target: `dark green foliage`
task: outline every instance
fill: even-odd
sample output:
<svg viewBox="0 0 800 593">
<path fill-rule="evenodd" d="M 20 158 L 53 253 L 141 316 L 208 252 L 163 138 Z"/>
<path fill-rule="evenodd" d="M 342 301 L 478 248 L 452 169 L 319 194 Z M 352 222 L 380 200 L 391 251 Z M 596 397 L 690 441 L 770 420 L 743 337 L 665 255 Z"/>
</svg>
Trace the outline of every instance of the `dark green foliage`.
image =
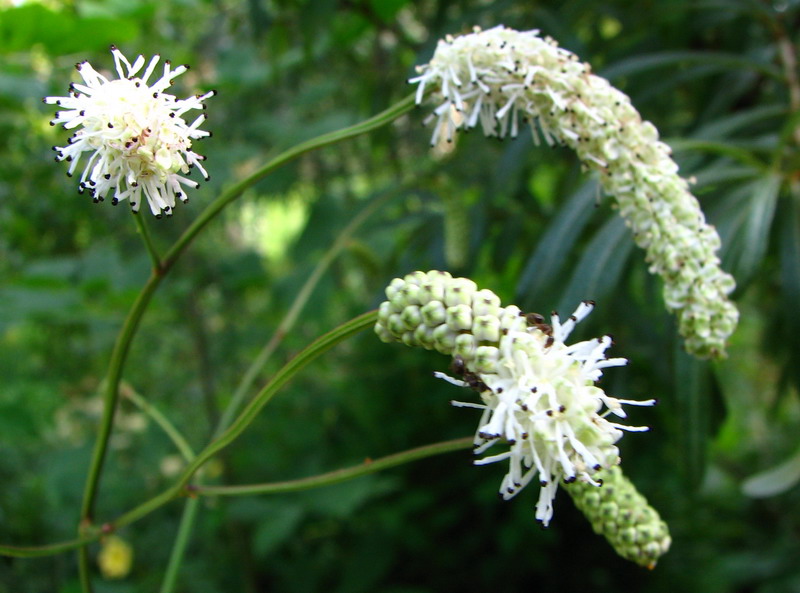
<svg viewBox="0 0 800 593">
<path fill-rule="evenodd" d="M 536 148 L 527 136 L 500 144 L 476 133 L 460 136 L 454 152 L 435 162 L 420 110 L 373 134 L 312 153 L 267 177 L 213 222 L 181 258 L 147 311 L 125 367 L 124 382 L 168 415 L 198 451 L 206 442 L 244 371 L 275 330 L 318 261 L 357 212 L 387 191 L 395 191 L 354 235 L 319 284 L 309 305 L 257 380 L 258 386 L 315 337 L 383 301 L 382 289 L 395 275 L 446 267 L 442 194 L 459 197 L 468 218 L 458 271 L 529 311 L 569 313 L 580 299 L 596 299 L 598 308 L 575 338 L 611 333 L 629 367 L 609 370 L 602 386 L 617 397 L 660 399 L 657 409 L 633 410 L 630 423 L 652 425 L 651 434 L 629 434 L 621 443 L 625 472 L 670 525 L 674 546 L 651 573 L 618 558 L 562 493 L 551 529 L 542 532 L 534 521 L 535 487 L 507 503 L 496 499 L 500 467 L 471 467 L 469 452 L 454 453 L 323 489 L 299 494 L 203 500 L 178 590 L 197 593 L 283 591 L 420 593 L 481 590 L 783 593 L 800 589 L 797 567 L 800 491 L 796 485 L 768 499 L 750 499 L 740 491 L 745 479 L 795 454 L 800 412 L 800 209 L 798 133 L 800 90 L 781 62 L 781 50 L 797 55 L 800 8 L 795 0 L 702 2 L 659 1 L 434 1 L 210 0 L 0 4 L 0 544 L 43 544 L 73 537 L 99 410 L 97 394 L 119 326 L 150 270 L 127 206 L 94 205 L 51 159 L 68 134 L 47 124 L 54 112 L 40 103 L 42 95 L 63 95 L 80 59 L 111 69 L 110 42 L 130 55 L 155 53 L 193 68 L 178 81 L 177 96 L 215 88 L 221 93 L 207 102 L 213 138 L 197 143 L 212 176 L 171 219 L 146 221 L 158 247 L 164 251 L 219 191 L 286 147 L 376 114 L 411 91 L 404 81 L 432 55 L 437 38 L 479 25 L 542 29 L 630 95 L 642 115 L 658 127 L 723 240 L 723 266 L 737 277 L 741 324 L 729 347 L 730 360 L 711 364 L 687 358 L 661 299 L 661 290 L 615 214 L 566 149 Z M 208 483 L 235 484 L 275 481 L 312 475 L 423 444 L 471 434 L 479 417 L 474 410 L 452 409 L 448 400 L 469 396 L 430 375 L 448 364 L 445 356 L 382 343 L 367 333 L 339 346 L 292 381 L 202 479 Z M 124 400 L 99 498 L 98 519 L 112 519 L 172 484 L 169 466 L 175 451 L 160 429 Z M 175 502 L 120 532 L 135 548 L 134 570 L 123 582 L 96 581 L 98 592 L 156 591 L 159 586 L 183 506 Z M 78 592 L 74 554 L 30 560 L 0 558 L 0 593 Z"/>
</svg>

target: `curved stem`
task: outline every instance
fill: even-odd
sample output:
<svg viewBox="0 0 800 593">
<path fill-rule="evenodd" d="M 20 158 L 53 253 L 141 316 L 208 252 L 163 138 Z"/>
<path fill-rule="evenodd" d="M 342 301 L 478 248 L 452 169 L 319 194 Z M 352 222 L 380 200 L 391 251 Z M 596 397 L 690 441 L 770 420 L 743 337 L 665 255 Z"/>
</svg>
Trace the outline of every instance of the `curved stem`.
<svg viewBox="0 0 800 593">
<path fill-rule="evenodd" d="M 178 531 L 171 551 L 169 560 L 161 586 L 160 593 L 171 593 L 174 589 L 193 527 L 193 523 L 198 511 L 199 500 L 195 498 L 186 501 Z M 194 457 L 194 452 L 182 434 L 163 413 L 133 390 L 130 386 L 123 382 L 121 386 L 121 393 L 158 424 L 173 443 L 187 462 L 191 462 Z"/>
<path fill-rule="evenodd" d="M 173 486 L 121 516 L 113 524 L 114 529 L 127 525 L 152 512 L 185 492 L 184 488 L 197 470 L 208 460 L 235 440 L 249 425 L 260 411 L 290 379 L 312 361 L 341 341 L 357 333 L 374 325 L 377 318 L 377 311 L 371 311 L 353 319 L 320 337 L 285 365 L 245 408 L 229 428 L 203 450 L 189 463 Z"/>
<path fill-rule="evenodd" d="M 93 450 L 83 496 L 79 532 L 81 536 L 91 524 L 95 501 L 118 398 L 118 388 L 124 362 L 133 336 L 144 311 L 161 280 L 196 235 L 226 206 L 237 198 L 248 188 L 274 170 L 306 152 L 374 130 L 394 120 L 414 106 L 414 99 L 411 95 L 383 112 L 365 121 L 345 129 L 323 135 L 300 144 L 277 156 L 245 179 L 225 190 L 215 201 L 211 203 L 173 245 L 152 273 L 133 305 L 116 340 L 109 364 L 103 399 L 104 409 Z M 78 561 L 81 585 L 86 593 L 91 593 L 88 550 L 81 548 Z"/>
<path fill-rule="evenodd" d="M 138 232 L 141 236 L 150 257 L 153 269 L 157 270 L 161 268 L 161 264 L 160 257 L 156 249 L 143 216 L 139 216 L 138 213 L 133 213 L 133 217 L 136 223 Z"/>
<path fill-rule="evenodd" d="M 466 437 L 458 439 L 422 446 L 374 460 L 366 460 L 361 464 L 305 478 L 287 481 L 249 485 L 227 486 L 198 486 L 191 489 L 194 494 L 205 496 L 236 496 L 292 492 L 330 485 L 421 459 L 458 450 L 467 449 L 473 446 L 473 437 Z"/>
<path fill-rule="evenodd" d="M 246 179 L 228 188 L 197 217 L 165 255 L 164 266 L 168 268 L 201 230 L 226 206 L 237 198 L 248 188 L 271 172 L 290 161 L 310 151 L 351 138 L 379 128 L 414 108 L 414 95 L 412 94 L 380 113 L 369 119 L 344 129 L 325 134 L 299 144 L 283 152 L 254 172 Z"/>
<path fill-rule="evenodd" d="M 121 379 L 122 368 L 134 333 L 152 295 L 160 282 L 161 276 L 156 268 L 151 275 L 136 299 L 117 337 L 112 353 L 103 394 L 103 411 L 93 451 L 84 491 L 79 528 L 79 536 L 84 536 L 88 527 L 91 526 L 95 500 L 109 439 L 119 393 L 118 385 Z M 79 577 L 84 593 L 91 593 L 92 589 L 90 577 L 88 548 L 84 546 L 78 552 Z"/>
<path fill-rule="evenodd" d="M 191 498 L 186 501 L 178 531 L 170 556 L 168 565 L 160 589 L 160 593 L 173 593 L 176 584 L 178 576 L 189 541 L 191 534 L 195 517 L 198 511 L 200 499 L 196 498 Z"/>
<path fill-rule="evenodd" d="M 324 273 L 346 245 L 352 235 L 365 220 L 374 213 L 377 208 L 390 198 L 394 196 L 396 192 L 388 192 L 379 198 L 374 200 L 359 212 L 341 232 L 333 244 L 320 260 L 294 299 L 293 303 L 269 341 L 258 354 L 244 374 L 222 416 L 215 430 L 214 435 L 216 437 L 226 430 L 241 406 L 244 399 L 262 369 L 283 339 L 290 331 Z"/>
<path fill-rule="evenodd" d="M 123 396 L 128 399 L 156 423 L 173 443 L 185 460 L 189 463 L 194 457 L 194 452 L 185 437 L 161 411 L 136 392 L 131 386 L 124 382 L 120 386 L 120 391 Z"/>
<path fill-rule="evenodd" d="M 84 547 L 93 542 L 98 540 L 102 535 L 100 530 L 94 529 L 92 533 L 75 539 L 41 546 L 16 546 L 0 545 L 0 556 L 24 558 L 30 558 L 50 556 Z"/>
<path fill-rule="evenodd" d="M 358 465 L 302 479 L 265 484 L 234 486 L 199 486 L 192 488 L 191 494 L 203 496 L 229 496 L 276 493 L 298 491 L 333 484 L 432 456 L 473 447 L 473 437 L 466 437 L 419 447 L 373 460 L 368 460 Z M 84 546 L 100 538 L 105 531 L 92 527 L 92 534 L 79 539 L 43 546 L 14 547 L 0 545 L 0 555 L 15 557 L 39 557 L 52 555 Z M 129 524 L 148 513 L 140 513 L 135 517 L 128 512 L 113 523 L 114 529 Z M 185 511 L 181 529 L 185 520 L 191 511 Z M 155 499 L 163 500 L 164 493 Z M 189 501 L 193 503 L 199 499 L 194 498 Z M 174 486 L 170 491 L 175 491 Z"/>
</svg>

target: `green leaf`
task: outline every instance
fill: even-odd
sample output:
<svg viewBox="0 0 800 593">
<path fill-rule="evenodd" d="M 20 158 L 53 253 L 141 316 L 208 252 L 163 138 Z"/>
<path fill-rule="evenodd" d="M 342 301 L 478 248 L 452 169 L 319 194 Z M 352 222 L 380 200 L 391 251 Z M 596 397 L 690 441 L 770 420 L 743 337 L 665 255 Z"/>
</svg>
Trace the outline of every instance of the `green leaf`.
<svg viewBox="0 0 800 593">
<path fill-rule="evenodd" d="M 796 195 L 792 195 L 784 201 L 778 218 L 780 226 L 780 241 L 779 245 L 781 300 L 781 324 L 784 329 L 784 338 L 781 342 L 789 353 L 789 363 L 787 367 L 796 387 L 800 387 L 800 317 L 796 313 L 797 304 L 800 303 L 800 209 L 797 204 Z"/>
<path fill-rule="evenodd" d="M 696 182 L 693 187 L 694 194 L 701 189 L 723 183 L 741 182 L 746 180 L 750 181 L 761 172 L 757 169 L 740 165 L 727 165 L 720 163 L 719 165 L 707 167 L 697 172 L 694 176 Z"/>
<path fill-rule="evenodd" d="M 707 140 L 725 138 L 740 130 L 747 129 L 764 120 L 769 120 L 775 118 L 785 118 L 787 110 L 785 105 L 778 104 L 776 105 L 764 105 L 722 117 L 708 123 L 696 129 L 691 136 L 695 138 Z"/>
<path fill-rule="evenodd" d="M 398 12 L 408 3 L 408 0 L 370 0 L 370 5 L 373 11 L 386 23 L 393 21 Z"/>
<path fill-rule="evenodd" d="M 739 263 L 740 271 L 746 277 L 753 273 L 762 261 L 768 246 L 770 231 L 774 217 L 778 195 L 781 184 L 781 177 L 775 173 L 761 179 L 757 184 L 750 205 L 749 213 L 744 231 L 745 248 Z"/>
<path fill-rule="evenodd" d="M 304 515 L 302 506 L 290 503 L 270 502 L 265 505 L 266 514 L 259 518 L 253 538 L 253 546 L 256 556 L 263 558 L 275 550 L 292 536 Z"/>
<path fill-rule="evenodd" d="M 559 309 L 568 313 L 582 300 L 600 300 L 615 289 L 634 244 L 624 220 L 617 215 L 604 224 L 587 246 L 581 259 L 559 303 Z"/>
<path fill-rule="evenodd" d="M 707 444 L 709 440 L 709 401 L 707 371 L 708 363 L 698 360 L 684 352 L 680 345 L 680 341 L 676 341 L 676 351 L 674 363 L 675 394 L 681 414 L 679 421 L 679 431 L 681 439 L 683 470 L 689 484 L 695 489 L 701 484 L 706 466 Z"/>
<path fill-rule="evenodd" d="M 671 138 L 666 141 L 676 154 L 684 151 L 699 152 L 705 152 L 711 155 L 728 157 L 761 171 L 766 168 L 766 163 L 753 154 L 753 149 L 771 150 L 773 146 L 753 146 L 753 142 L 713 141 L 687 138 L 683 139 L 675 139 Z"/>
<path fill-rule="evenodd" d="M 49 9 L 40 4 L 29 3 L 18 7 L 0 11 L 0 53 L 19 52 L 28 52 L 33 45 L 42 45 L 50 54 L 59 55 L 80 52 L 86 52 L 106 48 L 112 43 L 119 44 L 134 38 L 139 29 L 132 21 L 115 18 L 81 18 L 68 11 L 57 12 Z"/>
<path fill-rule="evenodd" d="M 722 242 L 722 252 L 723 266 L 732 272 L 740 285 L 746 284 L 761 264 L 768 248 L 770 230 L 774 219 L 781 179 L 777 174 L 769 174 L 734 190 L 714 212 L 714 217 Z"/>
<path fill-rule="evenodd" d="M 716 66 L 716 70 L 725 71 L 753 70 L 777 79 L 782 76 L 779 68 L 767 62 L 753 59 L 737 54 L 732 54 L 721 52 L 697 51 L 669 51 L 652 54 L 640 55 L 629 59 L 618 62 L 599 72 L 601 76 L 610 80 L 662 67 L 682 65 L 688 63 L 699 63 L 705 66 Z"/>
<path fill-rule="evenodd" d="M 553 290 L 552 283 L 568 262 L 568 255 L 574 246 L 576 239 L 584 228 L 595 211 L 597 196 L 597 185 L 594 180 L 584 184 L 568 198 L 538 243 L 521 274 L 516 289 L 516 303 L 529 308 L 543 300 L 545 292 Z"/>
<path fill-rule="evenodd" d="M 791 458 L 768 470 L 755 474 L 744 481 L 742 485 L 742 492 L 746 495 L 755 498 L 768 497 L 783 493 L 797 484 L 800 480 L 800 449 L 798 449 Z"/>
</svg>

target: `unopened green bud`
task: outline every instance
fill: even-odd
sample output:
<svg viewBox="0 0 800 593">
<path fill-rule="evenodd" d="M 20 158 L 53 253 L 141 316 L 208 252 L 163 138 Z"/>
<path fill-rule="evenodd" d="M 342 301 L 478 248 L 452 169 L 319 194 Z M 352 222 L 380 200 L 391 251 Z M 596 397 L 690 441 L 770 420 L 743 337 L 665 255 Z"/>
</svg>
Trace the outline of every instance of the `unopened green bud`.
<svg viewBox="0 0 800 593">
<path fill-rule="evenodd" d="M 667 525 L 650 505 L 645 498 L 623 474 L 618 465 L 595 474 L 594 478 L 602 480 L 602 486 L 596 486 L 580 480 L 565 486 L 578 509 L 582 511 L 594 528 L 595 532 L 603 535 L 619 555 L 648 568 L 654 568 L 659 557 L 668 551 L 671 541 Z"/>
</svg>

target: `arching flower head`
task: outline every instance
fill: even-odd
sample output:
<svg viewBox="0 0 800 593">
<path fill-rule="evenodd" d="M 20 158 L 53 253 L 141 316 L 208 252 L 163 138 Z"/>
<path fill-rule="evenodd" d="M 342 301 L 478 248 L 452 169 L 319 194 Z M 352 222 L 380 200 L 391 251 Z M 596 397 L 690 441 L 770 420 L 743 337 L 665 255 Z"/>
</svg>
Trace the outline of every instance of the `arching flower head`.
<svg viewBox="0 0 800 593">
<path fill-rule="evenodd" d="M 192 140 L 210 136 L 210 132 L 198 129 L 206 117 L 202 113 L 188 125 L 183 118 L 188 111 L 205 109 L 204 100 L 214 95 L 214 91 L 180 100 L 165 91 L 190 67 L 182 64 L 174 69 L 169 61 L 164 62 L 160 77 L 153 83 L 149 82 L 156 70 L 161 57 L 155 54 L 145 68 L 145 59 L 141 55 L 131 64 L 117 47 L 112 46 L 111 51 L 115 61 L 118 79 L 109 79 L 84 61 L 75 65 L 84 83 L 72 83 L 67 97 L 45 97 L 43 102 L 61 107 L 51 125 L 62 124 L 65 129 L 76 130 L 65 147 L 55 147 L 57 161 L 70 161 L 68 176 L 73 175 L 85 152 L 89 154 L 79 184 L 79 193 L 89 190 L 95 202 L 102 202 L 113 188 L 112 205 L 128 199 L 133 212 L 138 212 L 144 196 L 153 215 L 172 214 L 177 199 L 188 202 L 184 187 L 196 188 L 198 183 L 186 177 L 190 169 L 196 167 L 207 180 L 208 174 L 202 164 L 205 157 L 192 151 Z"/>
<path fill-rule="evenodd" d="M 483 410 L 475 436 L 475 453 L 481 455 L 494 445 L 508 445 L 507 451 L 475 461 L 479 465 L 508 460 L 510 465 L 499 490 L 505 500 L 514 496 L 537 476 L 541 489 L 535 517 L 546 526 L 552 518 L 554 497 L 559 483 L 585 482 L 597 487 L 596 473 L 620 463 L 616 443 L 625 431 L 646 430 L 610 421 L 609 416 L 626 417 L 623 405 L 653 405 L 655 400 L 635 401 L 613 398 L 596 385 L 605 368 L 624 365 L 626 359 L 605 357 L 612 340 L 607 336 L 570 345 L 564 343 L 575 326 L 591 312 L 595 304 L 584 301 L 565 322 L 554 312 L 548 325 L 540 314 L 524 313 L 514 305 L 501 307 L 499 296 L 465 278 L 454 278 L 447 272 L 429 271 L 394 279 L 386 289 L 387 301 L 381 304 L 375 329 L 381 340 L 419 346 L 453 356 L 455 378 L 439 372 L 434 374 L 456 385 L 470 388 L 479 393 L 483 403 L 453 402 L 457 406 Z"/>
<path fill-rule="evenodd" d="M 500 26 L 440 41 L 431 62 L 418 68 L 419 75 L 409 81 L 418 84 L 417 102 L 422 102 L 426 89 L 433 89 L 440 102 L 426 121 L 436 120 L 432 142 L 435 146 L 442 136 L 451 141 L 456 131 L 480 126 L 486 136 L 516 137 L 527 120 L 535 143 L 562 144 L 574 149 L 586 169 L 598 172 L 602 189 L 611 195 L 638 245 L 645 250 L 650 271 L 663 277 L 666 308 L 678 315 L 680 332 L 686 339 L 686 350 L 700 357 L 724 356 L 726 340 L 736 327 L 739 312 L 727 297 L 736 286 L 732 277 L 721 269 L 717 251 L 721 243 L 715 228 L 707 223 L 696 198 L 690 193 L 687 181 L 680 177 L 669 146 L 660 141 L 656 126 L 642 119 L 628 97 L 604 79 L 591 73 L 591 68 L 571 52 L 559 47 L 553 39 L 541 37 L 537 31 L 520 32 Z"/>
</svg>

